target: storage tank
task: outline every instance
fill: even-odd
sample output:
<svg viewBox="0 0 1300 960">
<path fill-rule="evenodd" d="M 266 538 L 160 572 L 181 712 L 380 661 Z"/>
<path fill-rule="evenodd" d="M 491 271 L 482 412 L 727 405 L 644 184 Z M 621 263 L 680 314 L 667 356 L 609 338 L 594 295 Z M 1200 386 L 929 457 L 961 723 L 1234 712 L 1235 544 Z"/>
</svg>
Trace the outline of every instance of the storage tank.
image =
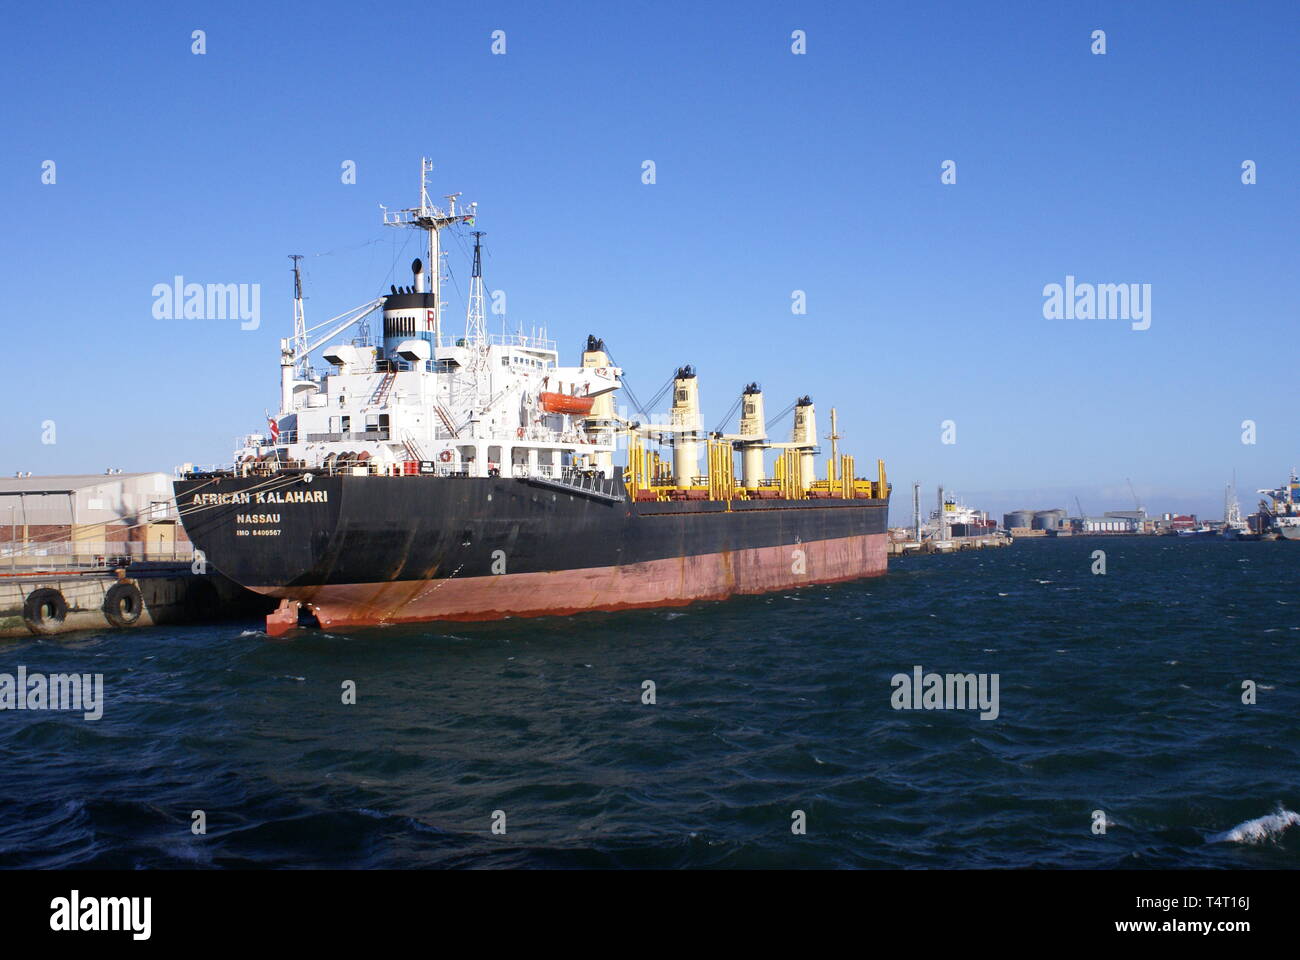
<svg viewBox="0 0 1300 960">
<path fill-rule="evenodd" d="M 1026 510 L 1017 510 L 1004 514 L 1003 525 L 1004 529 L 1009 530 L 1016 528 L 1032 528 L 1034 515 L 1032 511 Z"/>
<path fill-rule="evenodd" d="M 1059 529 L 1061 525 L 1062 513 L 1055 510 L 1042 510 L 1034 513 L 1032 521 L 1032 528 L 1043 530 L 1055 530 Z"/>
</svg>

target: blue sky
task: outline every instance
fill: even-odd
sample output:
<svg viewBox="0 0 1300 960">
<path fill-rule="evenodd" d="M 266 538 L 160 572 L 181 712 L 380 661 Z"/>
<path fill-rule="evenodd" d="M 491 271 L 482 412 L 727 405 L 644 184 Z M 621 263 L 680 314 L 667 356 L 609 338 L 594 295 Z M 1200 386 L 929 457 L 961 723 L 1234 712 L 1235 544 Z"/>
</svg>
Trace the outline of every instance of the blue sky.
<svg viewBox="0 0 1300 960">
<path fill-rule="evenodd" d="M 1149 509 L 1221 510 L 1223 485 L 1236 470 L 1241 491 L 1279 483 L 1300 458 L 1296 429 L 1297 227 L 1300 204 L 1300 6 L 1294 3 L 316 4 L 40 4 L 13 10 L 0 46 L 5 138 L 0 177 L 7 226 L 0 238 L 5 363 L 0 471 L 93 472 L 229 460 L 234 435 L 259 428 L 277 396 L 277 340 L 292 328 L 288 253 L 305 254 L 308 320 L 331 317 L 406 277 L 416 238 L 380 225 L 378 204 L 411 205 L 422 154 L 435 158 L 434 190 L 478 200 L 488 288 L 506 290 L 511 323 L 545 325 L 573 361 L 588 331 L 604 336 L 643 400 L 682 362 L 697 365 L 708 426 L 715 425 L 746 381 L 760 380 L 774 412 L 803 391 L 840 412 L 845 446 L 863 462 L 884 456 L 904 515 L 913 479 L 945 485 L 985 508 L 1072 506 L 1076 494 L 1088 512 L 1131 507 L 1126 477 Z M 237 321 L 154 320 L 152 288 L 178 274 L 193 282 L 262 284 L 262 327 L 244 332 Z M 1121 320 L 1044 320 L 1042 288 L 1069 275 L 1095 283 L 1151 283 L 1152 325 L 1142 332 Z M 454 241 L 448 317 L 462 316 L 467 265 Z M 808 314 L 791 314 L 791 291 L 807 291 Z M 791 54 L 792 30 L 807 31 L 807 54 Z M 491 54 L 491 31 L 506 31 L 507 55 Z M 206 31 L 207 53 L 191 54 L 192 30 Z M 1106 31 L 1106 55 L 1090 53 L 1093 30 Z M 941 422 L 956 421 L 957 443 L 941 444 Z M 944 160 L 957 163 L 957 184 L 939 182 Z M 1241 184 L 1242 161 L 1255 161 L 1258 183 Z M 1244 419 L 1257 422 L 1257 443 L 1240 442 Z M 56 421 L 57 444 L 41 444 L 43 421 Z M 356 161 L 357 184 L 340 182 L 344 160 Z M 44 160 L 57 162 L 57 183 L 40 182 Z M 657 183 L 640 182 L 645 159 L 656 162 Z"/>
</svg>

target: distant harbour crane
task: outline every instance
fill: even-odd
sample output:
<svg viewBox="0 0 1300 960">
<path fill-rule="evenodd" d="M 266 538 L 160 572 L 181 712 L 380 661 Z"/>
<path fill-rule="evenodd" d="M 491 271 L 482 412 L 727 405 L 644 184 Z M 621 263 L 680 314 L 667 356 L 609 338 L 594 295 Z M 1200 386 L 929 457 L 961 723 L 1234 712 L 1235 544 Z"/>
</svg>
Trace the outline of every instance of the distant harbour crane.
<svg viewBox="0 0 1300 960">
<path fill-rule="evenodd" d="M 1135 503 L 1135 507 L 1138 513 L 1145 515 L 1144 509 L 1138 497 L 1131 481 L 1131 479 L 1125 478 L 1128 484 Z"/>
</svg>

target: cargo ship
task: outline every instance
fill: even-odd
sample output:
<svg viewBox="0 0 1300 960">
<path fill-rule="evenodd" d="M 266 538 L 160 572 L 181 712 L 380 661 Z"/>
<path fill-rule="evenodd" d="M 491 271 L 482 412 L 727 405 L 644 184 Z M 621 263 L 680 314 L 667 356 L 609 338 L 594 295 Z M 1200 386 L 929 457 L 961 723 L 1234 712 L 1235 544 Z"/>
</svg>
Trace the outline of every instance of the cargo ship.
<svg viewBox="0 0 1300 960">
<path fill-rule="evenodd" d="M 1300 481 L 1297 477 L 1296 470 L 1292 470 L 1287 483 L 1275 489 L 1261 489 L 1256 492 L 1270 497 L 1271 506 L 1261 501 L 1260 510 L 1268 519 L 1268 524 L 1272 531 L 1282 539 L 1291 540 L 1300 540 Z"/>
<path fill-rule="evenodd" d="M 253 591 L 281 600 L 266 622 L 272 636 L 303 626 L 340 629 L 429 620 L 480 620 L 669 606 L 882 575 L 886 571 L 889 485 L 882 460 L 869 477 L 856 476 L 853 457 L 839 454 L 834 410 L 825 476 L 817 476 L 818 439 L 814 404 L 808 395 L 793 401 L 790 440 L 772 440 L 758 383 L 746 385 L 732 408 L 739 416 L 734 432 L 702 430 L 698 374 L 686 363 L 670 377 L 671 405 L 667 415 L 630 415 L 616 401 L 626 384 L 602 338 L 588 335 L 577 365 L 565 366 L 546 332 L 487 333 L 479 230 L 472 231 L 473 249 L 463 335 L 446 333 L 442 291 L 443 231 L 474 226 L 478 206 L 430 202 L 430 161 L 423 160 L 418 207 L 383 212 L 384 223 L 426 232 L 430 267 L 415 259 L 410 283 L 313 327 L 306 326 L 298 259 L 294 259 L 294 335 L 280 342 L 280 410 L 267 416 L 267 429 L 239 438 L 232 465 L 209 468 L 183 467 L 173 486 L 183 524 L 201 560 Z M 380 315 L 383 335 L 371 339 L 367 320 Z M 329 365 L 318 371 L 311 360 L 316 352 Z"/>
<path fill-rule="evenodd" d="M 973 537 L 993 535 L 997 528 L 996 521 L 991 521 L 986 512 L 966 506 L 963 501 L 954 496 L 940 493 L 941 507 L 931 512 L 926 527 L 932 537 L 945 540 L 949 537 Z"/>
</svg>

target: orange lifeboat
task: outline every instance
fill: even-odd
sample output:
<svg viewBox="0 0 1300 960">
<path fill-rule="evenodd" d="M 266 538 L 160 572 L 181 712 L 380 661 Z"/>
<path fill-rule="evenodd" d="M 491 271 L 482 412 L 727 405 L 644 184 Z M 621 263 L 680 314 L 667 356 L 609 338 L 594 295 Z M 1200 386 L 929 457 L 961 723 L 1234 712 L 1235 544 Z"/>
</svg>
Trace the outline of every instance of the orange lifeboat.
<svg viewBox="0 0 1300 960">
<path fill-rule="evenodd" d="M 591 412 L 595 397 L 580 397 L 551 392 L 542 392 L 538 395 L 545 412 L 575 415 L 585 415 Z"/>
</svg>

